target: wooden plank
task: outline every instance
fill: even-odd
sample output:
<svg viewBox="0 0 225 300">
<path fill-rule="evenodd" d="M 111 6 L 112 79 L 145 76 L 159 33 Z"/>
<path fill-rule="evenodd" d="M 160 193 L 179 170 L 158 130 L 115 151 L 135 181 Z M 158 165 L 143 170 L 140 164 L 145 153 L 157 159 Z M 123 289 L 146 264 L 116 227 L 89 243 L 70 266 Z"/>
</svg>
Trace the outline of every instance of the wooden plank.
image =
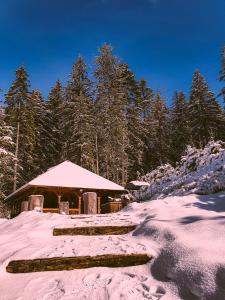
<svg viewBox="0 0 225 300">
<path fill-rule="evenodd" d="M 65 235 L 85 235 L 89 236 L 96 235 L 122 235 L 128 233 L 132 231 L 136 228 L 137 225 L 129 225 L 125 226 L 93 226 L 67 228 L 54 228 L 53 230 L 53 234 L 54 236 Z"/>
<path fill-rule="evenodd" d="M 118 267 L 122 267 L 135 266 L 145 264 L 149 262 L 151 258 L 146 254 L 111 254 L 109 255 L 87 256 L 69 257 L 65 257 L 45 258 L 29 260 L 16 260 L 9 262 L 8 266 L 6 267 L 6 271 L 10 273 L 28 273 L 32 272 L 55 271 L 68 270 L 89 268 L 96 267 L 109 267 L 113 268 Z"/>
</svg>

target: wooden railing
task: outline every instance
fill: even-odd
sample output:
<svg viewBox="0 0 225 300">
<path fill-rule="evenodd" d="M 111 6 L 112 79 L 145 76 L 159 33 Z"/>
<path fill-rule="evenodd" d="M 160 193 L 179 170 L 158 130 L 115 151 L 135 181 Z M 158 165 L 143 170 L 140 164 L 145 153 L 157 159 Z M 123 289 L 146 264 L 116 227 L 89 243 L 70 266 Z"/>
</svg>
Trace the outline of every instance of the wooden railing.
<svg viewBox="0 0 225 300">
<path fill-rule="evenodd" d="M 71 208 L 70 207 L 69 212 L 70 215 L 75 214 L 79 214 L 79 209 L 77 208 Z"/>
<path fill-rule="evenodd" d="M 57 208 L 43 208 L 43 213 L 59 213 L 59 209 Z M 71 208 L 70 207 L 69 212 L 70 215 L 75 214 L 79 214 L 79 209 L 77 208 Z"/>
<path fill-rule="evenodd" d="M 57 208 L 43 208 L 43 212 L 46 213 L 59 213 L 59 209 Z"/>
</svg>

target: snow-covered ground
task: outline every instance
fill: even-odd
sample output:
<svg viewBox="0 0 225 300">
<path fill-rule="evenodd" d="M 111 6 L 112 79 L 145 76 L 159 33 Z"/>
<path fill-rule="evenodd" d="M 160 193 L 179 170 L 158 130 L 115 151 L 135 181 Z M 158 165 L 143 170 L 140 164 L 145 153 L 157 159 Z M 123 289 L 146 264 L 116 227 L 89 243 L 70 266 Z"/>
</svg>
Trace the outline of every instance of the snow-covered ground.
<svg viewBox="0 0 225 300">
<path fill-rule="evenodd" d="M 211 195 L 198 195 L 176 196 L 140 203 L 132 203 L 120 213 L 95 216 L 86 215 L 75 217 L 52 214 L 43 214 L 36 212 L 26 212 L 11 220 L 3 220 L 0 224 L 0 300 L 75 300 L 79 299 L 108 300 L 126 299 L 130 300 L 153 299 L 178 299 L 193 300 L 197 299 L 212 300 L 225 300 L 225 191 Z M 81 270 L 19 274 L 10 274 L 5 271 L 6 264 L 13 259 L 62 256 L 108 254 L 110 253 L 146 253 L 154 257 L 150 263 L 142 266 L 112 269 L 108 268 L 94 268 Z M 53 227 L 69 226 L 134 224 L 139 224 L 134 232 L 120 236 L 52 236 Z"/>
</svg>

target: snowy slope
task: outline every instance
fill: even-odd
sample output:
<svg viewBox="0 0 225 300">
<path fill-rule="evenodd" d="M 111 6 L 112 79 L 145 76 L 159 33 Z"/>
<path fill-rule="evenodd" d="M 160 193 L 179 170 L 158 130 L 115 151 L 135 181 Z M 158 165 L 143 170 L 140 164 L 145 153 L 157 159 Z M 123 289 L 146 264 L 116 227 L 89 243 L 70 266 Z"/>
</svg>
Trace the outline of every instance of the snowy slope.
<svg viewBox="0 0 225 300">
<path fill-rule="evenodd" d="M 140 191 L 136 193 L 136 197 L 140 200 L 148 200 L 152 198 L 161 198 L 167 195 L 184 195 L 192 193 L 203 194 L 208 194 L 220 191 L 225 190 L 225 142 L 211 142 L 203 149 L 197 149 L 189 146 L 177 167 L 175 168 L 168 164 L 159 167 L 155 170 L 142 177 L 141 180 L 148 182 L 150 187 L 144 188 Z"/>
<path fill-rule="evenodd" d="M 66 227 L 98 225 L 127 225 L 139 222 L 141 218 L 133 216 L 132 221 L 130 214 L 123 213 L 93 216 L 83 215 L 79 217 L 74 217 L 56 214 L 43 214 L 36 212 L 24 212 L 14 219 L 9 220 L 0 224 L 0 300 L 7 300 L 15 299 L 22 300 L 45 300 L 62 299 L 68 300 L 99 299 L 103 300 L 110 299 L 148 299 L 159 300 L 165 291 L 149 276 L 149 266 L 146 265 L 133 267 L 112 269 L 108 268 L 96 268 L 81 270 L 54 272 L 48 272 L 25 274 L 10 274 L 4 271 L 9 261 L 15 259 L 29 259 L 47 257 L 63 257 L 74 256 L 125 253 L 150 253 L 156 255 L 150 244 L 146 245 L 142 242 L 142 238 L 138 239 L 130 234 L 119 236 L 95 236 L 91 237 L 85 236 L 53 236 L 52 231 L 54 227 Z"/>
<path fill-rule="evenodd" d="M 132 203 L 120 213 L 96 216 L 83 216 L 77 219 L 55 214 L 43 214 L 36 212 L 26 212 L 11 220 L 5 221 L 0 225 L 0 300 L 38 300 L 42 299 L 49 300 L 55 299 L 60 300 L 88 299 L 99 300 L 115 300 L 119 299 L 134 300 L 150 299 L 221 300 L 225 300 L 225 236 L 224 232 L 225 220 L 225 193 L 221 192 L 213 195 L 197 195 L 177 196 L 140 203 Z M 117 253 L 135 253 L 147 253 L 155 257 L 148 265 L 114 269 L 106 268 L 95 268 L 82 270 L 20 274 L 9 274 L 4 269 L 11 259 L 75 255 Z M 52 229 L 57 226 L 81 226 L 92 223 L 96 225 L 101 224 L 110 225 L 135 223 L 139 225 L 134 232 L 122 236 L 66 237 L 52 237 Z"/>
</svg>

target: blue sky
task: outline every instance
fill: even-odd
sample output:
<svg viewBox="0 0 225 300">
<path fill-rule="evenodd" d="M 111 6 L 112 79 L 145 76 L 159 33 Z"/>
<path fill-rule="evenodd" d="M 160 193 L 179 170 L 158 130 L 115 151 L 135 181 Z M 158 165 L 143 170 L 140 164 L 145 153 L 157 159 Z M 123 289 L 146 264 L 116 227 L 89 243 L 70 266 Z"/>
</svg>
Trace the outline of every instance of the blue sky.
<svg viewBox="0 0 225 300">
<path fill-rule="evenodd" d="M 217 93 L 222 86 L 217 80 L 220 67 L 220 55 L 225 39 L 225 0 L 100 0 L 0 0 L 0 86 L 5 93 L 14 78 L 15 70 L 23 63 L 28 70 L 33 88 L 38 88 L 45 96 L 58 78 L 65 84 L 74 61 L 79 53 L 85 56 L 91 73 L 93 60 L 97 53 L 97 48 L 105 42 L 110 43 L 114 48 L 115 54 L 127 62 L 138 78 L 145 78 L 153 89 L 160 91 L 169 102 L 175 90 L 183 90 L 185 94 L 189 92 L 193 73 L 196 68 L 207 78 L 210 88 Z"/>
</svg>

